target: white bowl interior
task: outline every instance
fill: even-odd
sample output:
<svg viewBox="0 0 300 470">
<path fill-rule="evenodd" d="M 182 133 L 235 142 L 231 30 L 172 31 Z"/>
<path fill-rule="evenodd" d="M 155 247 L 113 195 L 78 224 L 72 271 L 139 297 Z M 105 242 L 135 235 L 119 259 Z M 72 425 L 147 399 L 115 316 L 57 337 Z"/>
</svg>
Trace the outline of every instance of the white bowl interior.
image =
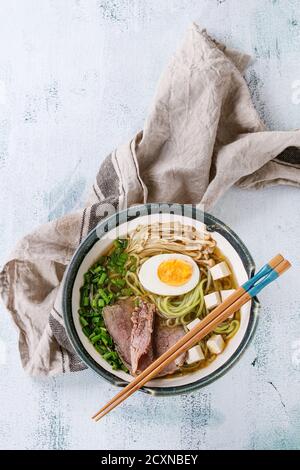
<svg viewBox="0 0 300 470">
<path fill-rule="evenodd" d="M 137 226 L 141 224 L 148 224 L 156 221 L 167 222 L 172 218 L 172 221 L 179 221 L 187 225 L 192 225 L 198 230 L 203 230 L 204 224 L 191 218 L 179 215 L 161 214 L 153 214 L 149 216 L 138 217 L 127 223 L 122 224 L 106 233 L 101 239 L 97 241 L 85 257 L 81 264 L 76 276 L 73 288 L 72 297 L 72 312 L 74 324 L 78 335 L 83 346 L 93 359 L 106 370 L 110 372 L 115 376 L 123 380 L 129 381 L 133 378 L 128 374 L 122 371 L 113 371 L 111 367 L 100 355 L 94 348 L 82 331 L 78 313 L 80 298 L 80 288 L 83 283 L 83 275 L 98 258 L 108 250 L 113 240 L 119 237 L 125 236 Z M 241 321 L 239 330 L 234 337 L 230 340 L 225 349 L 211 364 L 204 368 L 184 375 L 167 378 L 156 379 L 148 383 L 147 387 L 171 387 L 182 386 L 199 380 L 211 374 L 227 362 L 237 349 L 242 341 L 246 331 L 249 322 L 251 306 L 249 302 L 241 308 Z M 212 232 L 212 236 L 216 241 L 218 246 L 229 262 L 238 284 L 239 285 L 243 284 L 248 278 L 247 274 L 239 255 L 229 242 L 221 235 L 217 232 Z"/>
</svg>

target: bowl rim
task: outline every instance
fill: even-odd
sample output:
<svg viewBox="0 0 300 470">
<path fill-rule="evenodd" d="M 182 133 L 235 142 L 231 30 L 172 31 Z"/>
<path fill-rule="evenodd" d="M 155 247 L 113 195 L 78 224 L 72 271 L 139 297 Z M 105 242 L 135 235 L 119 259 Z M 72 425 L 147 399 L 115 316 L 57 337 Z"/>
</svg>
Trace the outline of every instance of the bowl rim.
<svg viewBox="0 0 300 470">
<path fill-rule="evenodd" d="M 74 324 L 72 312 L 72 303 L 73 287 L 78 270 L 85 257 L 97 241 L 101 240 L 102 236 L 107 233 L 106 228 L 113 222 L 113 228 L 123 223 L 144 215 L 146 209 L 148 215 L 156 213 L 169 213 L 166 208 L 179 208 L 182 216 L 185 205 L 181 204 L 162 203 L 158 204 L 148 203 L 130 207 L 102 220 L 87 236 L 80 244 L 76 250 L 67 268 L 64 280 L 62 296 L 63 315 L 67 334 L 72 345 L 82 361 L 99 375 L 114 385 L 123 387 L 128 383 L 106 370 L 92 358 L 81 342 Z M 257 326 L 260 303 L 257 298 L 252 298 L 248 324 L 242 340 L 235 351 L 224 364 L 208 375 L 194 382 L 181 385 L 166 387 L 143 387 L 141 391 L 155 395 L 167 396 L 190 392 L 208 385 L 222 376 L 238 361 L 250 342 Z M 222 235 L 232 246 L 236 251 L 241 260 L 245 270 L 249 278 L 253 276 L 255 271 L 255 264 L 249 251 L 237 234 L 224 223 L 209 213 L 202 211 L 195 207 L 191 207 L 189 218 L 204 222 L 208 231 L 215 231 Z M 140 208 L 142 213 L 138 212 Z"/>
</svg>

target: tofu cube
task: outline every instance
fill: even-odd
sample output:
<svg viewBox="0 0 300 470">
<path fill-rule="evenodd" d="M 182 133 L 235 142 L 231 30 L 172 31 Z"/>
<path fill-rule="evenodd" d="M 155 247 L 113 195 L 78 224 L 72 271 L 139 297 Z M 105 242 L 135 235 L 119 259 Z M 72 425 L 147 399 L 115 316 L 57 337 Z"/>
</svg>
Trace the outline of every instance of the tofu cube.
<svg viewBox="0 0 300 470">
<path fill-rule="evenodd" d="M 214 308 L 220 304 L 221 302 L 221 298 L 219 292 L 216 291 L 206 295 L 204 297 L 205 304 L 207 309 L 210 310 Z"/>
<path fill-rule="evenodd" d="M 230 289 L 226 290 L 221 290 L 220 293 L 222 302 L 226 300 L 229 296 L 235 292 L 235 289 Z M 234 317 L 234 313 L 232 314 L 227 318 L 232 319 Z"/>
<path fill-rule="evenodd" d="M 224 261 L 220 263 L 219 263 L 214 266 L 210 268 L 210 272 L 212 276 L 213 280 L 217 280 L 225 277 L 231 274 L 231 272 L 226 262 Z"/>
<path fill-rule="evenodd" d="M 188 364 L 192 364 L 200 361 L 205 359 L 205 357 L 201 348 L 199 345 L 197 345 L 188 350 L 187 355 L 186 363 Z"/>
<path fill-rule="evenodd" d="M 207 346 L 209 350 L 212 354 L 220 354 L 223 350 L 225 346 L 224 340 L 223 339 L 221 335 L 212 335 L 207 342 Z"/>
<path fill-rule="evenodd" d="M 190 323 L 186 325 L 188 330 L 192 330 L 194 327 L 200 323 L 200 320 L 197 318 L 191 322 Z"/>
</svg>

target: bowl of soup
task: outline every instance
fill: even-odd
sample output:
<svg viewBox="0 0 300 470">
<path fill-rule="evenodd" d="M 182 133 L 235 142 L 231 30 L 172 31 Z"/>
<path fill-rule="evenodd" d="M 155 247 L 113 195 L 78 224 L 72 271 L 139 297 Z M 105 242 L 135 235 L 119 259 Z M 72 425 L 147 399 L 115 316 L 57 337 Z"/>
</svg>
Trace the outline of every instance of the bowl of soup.
<svg viewBox="0 0 300 470">
<path fill-rule="evenodd" d="M 193 207 L 175 204 L 146 204 L 119 212 L 104 220 L 89 234 L 76 251 L 67 270 L 64 284 L 63 303 L 64 318 L 69 339 L 80 358 L 97 373 L 115 385 L 124 386 L 181 338 L 194 326 L 254 274 L 255 266 L 249 251 L 237 235 L 220 220 Z M 162 370 L 159 376 L 149 382 L 142 390 L 156 395 L 170 395 L 190 391 L 207 385 L 221 376 L 238 360 L 250 341 L 257 323 L 259 304 L 255 297 L 199 342 Z"/>
</svg>

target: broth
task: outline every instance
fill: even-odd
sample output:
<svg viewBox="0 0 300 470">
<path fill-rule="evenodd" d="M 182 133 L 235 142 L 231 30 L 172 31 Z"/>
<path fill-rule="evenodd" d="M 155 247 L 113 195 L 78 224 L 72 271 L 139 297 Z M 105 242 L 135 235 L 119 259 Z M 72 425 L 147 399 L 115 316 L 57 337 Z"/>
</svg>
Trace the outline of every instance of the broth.
<svg viewBox="0 0 300 470">
<path fill-rule="evenodd" d="M 117 239 L 106 252 L 89 270 L 84 276 L 84 283 L 81 289 L 81 302 L 79 312 L 82 329 L 100 355 L 115 369 L 127 370 L 123 360 L 119 355 L 114 342 L 108 331 L 102 315 L 102 309 L 106 306 L 115 304 L 118 300 L 127 299 L 135 299 L 139 303 L 141 299 L 156 306 L 156 315 L 160 316 L 166 327 L 183 326 L 187 332 L 186 325 L 195 318 L 201 319 L 208 315 L 203 296 L 219 290 L 237 289 L 238 285 L 230 262 L 216 245 L 215 241 L 210 234 L 199 242 L 194 231 L 193 238 L 187 238 L 187 248 L 177 242 L 175 236 L 168 244 L 167 248 L 162 249 L 156 239 L 143 250 L 136 249 L 137 239 L 132 250 L 130 246 L 130 233 L 127 239 Z M 195 269 L 199 268 L 201 274 L 200 281 L 193 290 L 186 290 L 184 294 L 169 297 L 165 294 L 155 294 L 142 286 L 138 276 L 139 270 L 145 260 L 160 255 L 168 256 L 183 253 L 194 260 Z M 167 378 L 184 375 L 205 368 L 216 358 L 215 354 L 210 353 L 206 343 L 212 333 L 203 338 L 200 343 L 205 359 L 190 365 L 185 364 L 174 373 L 163 377 Z M 237 311 L 232 320 L 226 320 L 225 329 L 215 333 L 221 335 L 225 344 L 224 350 L 238 329 L 240 321 L 240 311 Z M 230 270 L 230 275 L 215 281 L 211 278 L 207 263 L 213 262 L 218 263 L 225 261 Z M 155 280 L 155 269 L 148 272 Z M 193 248 L 197 242 L 202 243 L 201 248 Z M 208 247 L 206 253 L 203 248 L 204 244 Z M 165 242 L 165 233 L 162 241 Z"/>
</svg>

